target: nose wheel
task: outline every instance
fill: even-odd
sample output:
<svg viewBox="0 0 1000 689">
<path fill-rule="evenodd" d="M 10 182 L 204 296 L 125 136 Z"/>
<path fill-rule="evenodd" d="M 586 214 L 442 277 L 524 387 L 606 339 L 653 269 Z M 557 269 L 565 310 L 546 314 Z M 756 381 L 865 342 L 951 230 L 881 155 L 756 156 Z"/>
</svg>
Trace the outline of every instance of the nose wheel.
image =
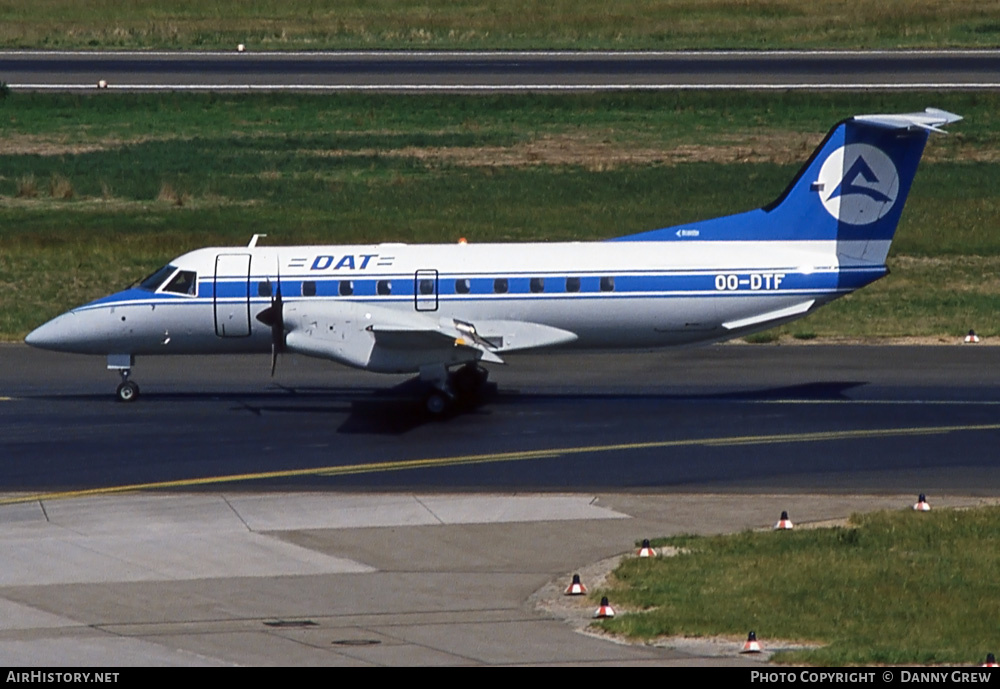
<svg viewBox="0 0 1000 689">
<path fill-rule="evenodd" d="M 130 354 L 109 354 L 107 360 L 107 366 L 109 370 L 117 371 L 121 377 L 121 381 L 116 390 L 116 398 L 121 402 L 131 402 L 138 398 L 139 394 L 139 386 L 134 382 L 129 379 L 131 368 L 134 364 L 134 356 Z"/>
<path fill-rule="evenodd" d="M 139 387 L 134 381 L 125 381 L 118 385 L 116 392 L 117 399 L 122 402 L 133 402 L 139 395 Z"/>
</svg>

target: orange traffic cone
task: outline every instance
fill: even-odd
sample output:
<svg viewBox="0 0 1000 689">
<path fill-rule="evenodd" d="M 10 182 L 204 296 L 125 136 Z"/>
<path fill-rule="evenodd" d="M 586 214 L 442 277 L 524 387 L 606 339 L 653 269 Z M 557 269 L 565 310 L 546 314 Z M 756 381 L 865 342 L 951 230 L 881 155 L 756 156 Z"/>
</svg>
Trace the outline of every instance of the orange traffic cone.
<svg viewBox="0 0 1000 689">
<path fill-rule="evenodd" d="M 789 519 L 787 511 L 782 511 L 779 521 L 773 526 L 774 530 L 791 530 L 794 526 L 790 519 Z"/>
<path fill-rule="evenodd" d="M 637 553 L 639 557 L 656 557 L 657 555 L 656 551 L 651 547 L 649 539 L 643 539 L 641 548 L 640 548 Z"/>
<path fill-rule="evenodd" d="M 756 637 L 755 631 L 749 631 L 748 638 L 743 647 L 742 653 L 758 653 L 762 652 L 762 648 Z"/>
<path fill-rule="evenodd" d="M 563 595 L 583 595 L 587 593 L 587 589 L 584 584 L 582 584 L 579 574 L 574 574 L 571 583 L 565 590 Z"/>
<path fill-rule="evenodd" d="M 615 616 L 615 612 L 609 603 L 608 597 L 606 596 L 601 599 L 600 607 L 595 612 L 593 616 L 594 619 L 603 618 L 612 618 Z"/>
<path fill-rule="evenodd" d="M 931 510 L 930 506 L 926 499 L 925 494 L 920 494 L 917 502 L 913 506 L 913 510 L 917 511 L 926 512 Z"/>
</svg>

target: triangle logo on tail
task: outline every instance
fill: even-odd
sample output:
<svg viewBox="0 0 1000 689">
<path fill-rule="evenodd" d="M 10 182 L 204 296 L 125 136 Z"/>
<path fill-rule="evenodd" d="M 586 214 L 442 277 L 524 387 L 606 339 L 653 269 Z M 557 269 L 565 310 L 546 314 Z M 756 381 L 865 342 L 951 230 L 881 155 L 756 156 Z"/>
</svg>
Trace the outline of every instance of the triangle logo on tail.
<svg viewBox="0 0 1000 689">
<path fill-rule="evenodd" d="M 899 189 L 898 171 L 891 158 L 875 146 L 857 143 L 839 147 L 829 155 L 821 167 L 819 178 L 814 186 L 825 209 L 838 221 L 854 225 L 864 225 L 873 223 L 885 216 L 895 205 Z"/>
</svg>

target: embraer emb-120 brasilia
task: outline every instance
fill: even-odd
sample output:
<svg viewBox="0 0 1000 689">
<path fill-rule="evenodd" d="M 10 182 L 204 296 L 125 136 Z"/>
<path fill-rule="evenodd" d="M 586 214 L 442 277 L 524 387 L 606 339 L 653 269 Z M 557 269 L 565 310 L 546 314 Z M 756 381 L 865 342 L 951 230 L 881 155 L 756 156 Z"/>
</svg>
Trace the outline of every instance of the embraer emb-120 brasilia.
<svg viewBox="0 0 1000 689">
<path fill-rule="evenodd" d="M 757 210 L 596 242 L 552 243 L 261 247 L 254 238 L 247 247 L 197 249 L 178 258 L 133 287 L 74 309 L 42 325 L 26 337 L 28 345 L 60 351 L 107 355 L 108 367 L 120 371 L 119 400 L 135 400 L 140 390 L 129 375 L 136 355 L 272 352 L 272 374 L 277 353 L 285 351 L 326 359 L 374 372 L 415 373 L 427 384 L 426 407 L 434 415 L 448 411 L 458 399 L 475 399 L 487 376 L 483 363 L 501 364 L 509 352 L 547 348 L 648 349 L 724 340 L 786 323 L 886 275 L 886 257 L 929 133 L 962 118 L 930 107 L 924 113 L 859 115 L 838 123 L 777 200 Z"/>
</svg>

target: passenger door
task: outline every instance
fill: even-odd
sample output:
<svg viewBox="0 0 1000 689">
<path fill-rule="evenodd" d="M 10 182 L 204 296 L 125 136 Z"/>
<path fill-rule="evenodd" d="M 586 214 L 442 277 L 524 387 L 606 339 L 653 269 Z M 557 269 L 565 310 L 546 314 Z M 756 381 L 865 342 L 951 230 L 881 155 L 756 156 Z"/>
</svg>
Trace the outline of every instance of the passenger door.
<svg viewBox="0 0 1000 689">
<path fill-rule="evenodd" d="M 251 256 L 247 254 L 218 254 L 216 260 L 213 296 L 216 334 L 220 337 L 246 337 L 250 335 L 250 306 L 249 302 L 250 286 L 250 268 Z"/>
</svg>

